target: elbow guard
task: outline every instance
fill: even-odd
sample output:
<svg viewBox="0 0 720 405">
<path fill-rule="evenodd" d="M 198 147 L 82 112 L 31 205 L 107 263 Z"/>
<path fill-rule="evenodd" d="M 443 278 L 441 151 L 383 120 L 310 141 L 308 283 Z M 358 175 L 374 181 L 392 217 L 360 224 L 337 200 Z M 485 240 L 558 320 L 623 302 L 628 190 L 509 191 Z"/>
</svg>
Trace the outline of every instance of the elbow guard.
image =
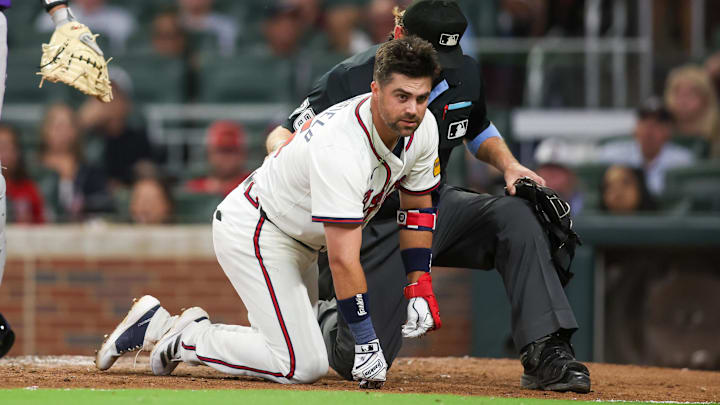
<svg viewBox="0 0 720 405">
<path fill-rule="evenodd" d="M 436 226 L 438 211 L 436 207 L 428 208 L 404 210 L 397 210 L 397 223 L 404 229 L 420 231 L 428 231 L 432 232 Z"/>
</svg>

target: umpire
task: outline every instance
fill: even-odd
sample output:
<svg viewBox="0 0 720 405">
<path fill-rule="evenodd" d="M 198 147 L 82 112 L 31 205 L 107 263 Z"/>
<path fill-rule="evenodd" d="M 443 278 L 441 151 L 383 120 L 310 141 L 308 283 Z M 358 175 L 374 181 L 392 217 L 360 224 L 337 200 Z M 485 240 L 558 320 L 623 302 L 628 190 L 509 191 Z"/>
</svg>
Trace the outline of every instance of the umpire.
<svg viewBox="0 0 720 405">
<path fill-rule="evenodd" d="M 440 213 L 433 240 L 433 266 L 497 270 L 502 277 L 512 308 L 512 336 L 516 347 L 521 348 L 521 362 L 525 369 L 520 383 L 526 388 L 587 393 L 590 389 L 589 370 L 575 359 L 569 338 L 578 326 L 554 266 L 548 238 L 526 200 L 516 197 L 481 194 L 444 184 L 432 195 Z M 437 51 L 443 70 L 433 86 L 428 107 L 438 122 L 440 169 L 443 175 L 453 149 L 463 143 L 476 158 L 492 165 L 502 172 L 510 194 L 515 195 L 514 181 L 527 176 L 544 186 L 544 180 L 520 164 L 512 155 L 495 126 L 488 120 L 480 68 L 476 61 L 462 52 L 459 42 L 467 26 L 467 20 L 455 2 L 447 0 L 423 0 L 413 3 L 405 12 L 394 11 L 396 22 L 391 38 L 416 35 L 432 43 Z M 399 206 L 397 191 L 387 199 L 379 213 L 363 231 L 361 259 L 374 304 L 369 311 L 389 365 L 397 355 L 402 345 L 401 325 L 405 322 L 407 302 L 401 293 L 406 282 L 399 246 L 395 214 Z M 374 66 L 375 46 L 340 63 L 320 78 L 303 104 L 294 111 L 285 123 L 270 134 L 266 146 L 272 151 L 293 132 L 326 108 L 340 101 L 368 92 Z M 342 317 L 338 317 L 334 301 L 320 305 L 319 320 L 327 348 L 330 365 L 345 378 L 350 379 L 354 356 L 354 339 Z M 320 259 L 320 300 L 331 300 L 334 295 L 326 256 Z"/>
</svg>

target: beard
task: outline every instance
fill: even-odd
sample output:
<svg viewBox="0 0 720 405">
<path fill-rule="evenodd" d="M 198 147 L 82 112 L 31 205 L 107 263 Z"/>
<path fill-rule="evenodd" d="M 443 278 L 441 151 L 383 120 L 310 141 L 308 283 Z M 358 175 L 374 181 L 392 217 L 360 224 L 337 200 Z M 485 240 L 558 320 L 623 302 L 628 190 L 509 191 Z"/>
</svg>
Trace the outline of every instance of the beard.
<svg viewBox="0 0 720 405">
<path fill-rule="evenodd" d="M 394 132 L 401 137 L 405 137 L 413 135 L 419 126 L 421 119 L 418 115 L 405 115 L 394 119 L 386 119 L 384 120 L 387 126 Z"/>
</svg>

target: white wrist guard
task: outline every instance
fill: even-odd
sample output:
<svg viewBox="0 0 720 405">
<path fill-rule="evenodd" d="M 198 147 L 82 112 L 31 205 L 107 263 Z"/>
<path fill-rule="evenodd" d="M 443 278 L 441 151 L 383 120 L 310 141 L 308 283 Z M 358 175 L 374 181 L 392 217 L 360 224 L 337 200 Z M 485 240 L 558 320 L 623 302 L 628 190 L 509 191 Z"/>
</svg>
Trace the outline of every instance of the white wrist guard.
<svg viewBox="0 0 720 405">
<path fill-rule="evenodd" d="M 68 7 L 57 10 L 50 15 L 56 27 L 59 27 L 69 22 L 77 20 L 69 7 Z"/>
</svg>

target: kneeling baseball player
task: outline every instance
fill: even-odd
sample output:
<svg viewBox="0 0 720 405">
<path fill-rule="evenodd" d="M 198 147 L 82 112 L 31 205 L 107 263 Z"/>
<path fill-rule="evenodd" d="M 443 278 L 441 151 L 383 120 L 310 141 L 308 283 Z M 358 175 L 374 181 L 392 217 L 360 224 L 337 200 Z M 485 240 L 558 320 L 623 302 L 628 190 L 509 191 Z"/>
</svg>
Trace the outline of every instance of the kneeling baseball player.
<svg viewBox="0 0 720 405">
<path fill-rule="evenodd" d="M 363 226 L 373 217 L 389 193 L 400 189 L 400 209 L 397 213 L 404 270 L 410 283 L 405 290 L 412 312 L 402 330 L 415 338 L 440 325 L 437 303 L 433 294 L 430 273 L 432 236 L 437 214 L 429 194 L 440 184 L 437 125 L 433 114 L 425 114 L 434 78 L 439 71 L 436 52 L 431 44 L 414 36 L 384 43 L 377 51 L 371 92 L 334 105 L 308 122 L 220 204 L 213 218 L 213 242 L 218 261 L 247 308 L 251 327 L 213 324 L 205 311 L 195 306 L 172 318 L 151 295 L 137 300 L 124 320 L 108 337 L 97 354 L 96 365 L 101 371 L 109 368 L 121 354 L 154 345 L 149 362 L 155 375 L 169 375 L 180 362 L 210 366 L 225 373 L 259 377 L 281 383 L 311 383 L 328 373 L 328 358 L 314 308 L 318 298 L 318 251 L 327 249 L 339 310 L 355 339 L 355 358 L 351 376 L 364 388 L 380 388 L 386 380 L 387 365 L 369 314 L 373 291 L 368 291 L 360 259 Z"/>
</svg>

